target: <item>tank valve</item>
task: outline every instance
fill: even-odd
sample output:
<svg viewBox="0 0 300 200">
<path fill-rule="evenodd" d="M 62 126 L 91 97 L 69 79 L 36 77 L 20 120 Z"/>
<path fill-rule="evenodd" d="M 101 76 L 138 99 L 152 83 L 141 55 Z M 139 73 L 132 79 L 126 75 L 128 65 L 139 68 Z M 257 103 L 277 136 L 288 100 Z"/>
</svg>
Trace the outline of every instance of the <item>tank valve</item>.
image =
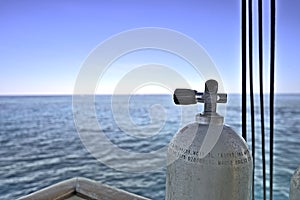
<svg viewBox="0 0 300 200">
<path fill-rule="evenodd" d="M 198 92 L 196 90 L 184 89 L 176 89 L 173 96 L 174 103 L 177 105 L 187 105 L 199 103 L 204 103 L 204 112 L 196 116 L 197 120 L 198 121 L 204 123 L 211 123 L 218 124 L 223 123 L 223 117 L 216 113 L 217 105 L 217 103 L 227 103 L 227 94 L 223 93 L 217 93 L 218 91 L 218 82 L 214 80 L 208 80 L 205 84 L 205 89 L 204 93 Z"/>
</svg>

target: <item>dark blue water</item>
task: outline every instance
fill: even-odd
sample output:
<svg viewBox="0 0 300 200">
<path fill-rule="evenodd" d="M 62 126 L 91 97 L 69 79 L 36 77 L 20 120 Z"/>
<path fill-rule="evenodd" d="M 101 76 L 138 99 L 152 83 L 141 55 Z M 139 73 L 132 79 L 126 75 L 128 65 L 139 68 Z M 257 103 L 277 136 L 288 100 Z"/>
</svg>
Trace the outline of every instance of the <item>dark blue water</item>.
<svg viewBox="0 0 300 200">
<path fill-rule="evenodd" d="M 72 96 L 16 96 L 14 97 L 0 97 L 0 199 L 14 199 L 66 179 L 78 176 L 86 177 L 141 195 L 154 199 L 164 199 L 165 181 L 165 166 L 154 170 L 138 173 L 126 172 L 108 167 L 93 157 L 86 149 L 82 143 L 75 127 L 72 109 Z M 181 115 L 180 108 L 173 104 L 171 96 L 147 95 L 149 96 L 133 96 L 128 103 L 120 101 L 118 106 L 125 106 L 129 113 L 129 119 L 124 119 L 124 125 L 130 120 L 134 126 L 131 131 L 135 133 L 137 128 L 150 125 L 156 133 L 150 137 L 135 137 L 129 134 L 130 126 L 123 128 L 115 122 L 117 116 L 112 113 L 110 96 L 97 96 L 95 106 L 98 120 L 108 138 L 118 147 L 130 152 L 151 152 L 166 146 L 175 133 L 182 125 L 178 123 Z M 281 200 L 288 199 L 289 185 L 290 178 L 295 169 L 300 165 L 300 131 L 300 95 L 277 95 L 275 109 L 275 151 L 274 184 L 274 200 Z M 225 121 L 237 131 L 241 131 L 241 119 L 240 99 L 238 95 L 230 95 L 226 114 Z M 256 199 L 262 199 L 261 191 L 262 187 L 262 175 L 261 171 L 259 110 L 256 106 L 256 132 L 257 136 L 256 151 L 256 171 L 255 185 Z M 266 144 L 268 144 L 268 119 L 268 108 L 266 103 Z M 190 114 L 191 118 L 186 120 L 191 120 L 198 110 L 191 110 Z M 105 159 L 116 157 L 108 152 Z M 157 130 L 156 123 L 161 127 Z M 161 116 L 156 120 L 155 115 Z"/>
</svg>

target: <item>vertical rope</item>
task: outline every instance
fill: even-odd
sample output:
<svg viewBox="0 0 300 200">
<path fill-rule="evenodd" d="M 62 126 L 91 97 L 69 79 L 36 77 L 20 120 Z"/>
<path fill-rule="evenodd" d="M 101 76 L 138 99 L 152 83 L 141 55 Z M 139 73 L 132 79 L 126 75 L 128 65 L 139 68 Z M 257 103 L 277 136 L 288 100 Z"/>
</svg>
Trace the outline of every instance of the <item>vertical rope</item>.
<svg viewBox="0 0 300 200">
<path fill-rule="evenodd" d="M 254 103 L 253 84 L 253 34 L 252 36 L 253 32 L 252 26 L 253 28 L 252 13 L 252 0 L 248 0 L 248 4 L 249 26 L 248 24 L 249 30 L 249 67 L 250 95 L 250 102 L 251 122 L 251 130 L 252 136 L 251 134 L 252 142 L 252 148 L 253 166 L 252 185 L 252 199 L 254 200 L 255 194 L 255 185 L 254 181 L 255 175 L 255 124 L 254 107 Z"/>
<path fill-rule="evenodd" d="M 264 101 L 263 82 L 263 23 L 262 6 L 263 8 L 262 1 L 263 0 L 258 0 L 258 21 L 259 27 L 258 25 L 259 39 L 259 71 L 260 91 L 260 102 L 261 122 L 261 129 L 262 149 L 262 157 L 263 177 L 263 199 L 266 200 L 266 170 L 265 151 L 265 134 L 264 115 Z"/>
<path fill-rule="evenodd" d="M 247 117 L 246 119 L 247 111 L 247 107 L 246 100 L 247 102 L 246 95 L 247 90 L 246 92 L 247 87 L 246 82 L 247 79 L 246 74 L 247 62 L 246 64 L 247 53 L 246 49 L 247 45 L 247 16 L 246 18 L 247 11 L 247 7 L 246 0 L 242 0 L 242 44 L 242 136 L 247 142 L 247 134 L 246 123 Z"/>
<path fill-rule="evenodd" d="M 270 106 L 270 155 L 270 200 L 274 199 L 273 198 L 273 153 L 274 133 L 274 78 L 275 58 L 275 18 L 276 10 L 275 5 L 275 0 L 271 0 L 270 2 L 271 12 L 271 25 L 270 29 L 271 33 L 270 42 Z"/>
</svg>

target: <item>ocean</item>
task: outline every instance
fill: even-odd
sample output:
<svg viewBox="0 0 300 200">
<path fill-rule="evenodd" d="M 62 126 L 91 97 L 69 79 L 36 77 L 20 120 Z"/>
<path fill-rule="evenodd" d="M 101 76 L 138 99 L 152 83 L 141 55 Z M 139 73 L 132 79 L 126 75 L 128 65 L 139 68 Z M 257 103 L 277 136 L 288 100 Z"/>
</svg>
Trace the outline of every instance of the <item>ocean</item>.
<svg viewBox="0 0 300 200">
<path fill-rule="evenodd" d="M 103 153 L 101 159 L 96 159 L 82 141 L 85 133 L 92 133 L 97 134 L 98 128 L 84 125 L 89 123 L 90 115 L 86 113 L 85 122 L 79 122 L 73 119 L 77 112 L 84 113 L 86 109 L 76 110 L 72 106 L 72 96 L 0 96 L 0 199 L 14 199 L 23 196 L 60 181 L 74 177 L 85 177 L 156 200 L 164 199 L 165 193 L 166 166 L 155 163 L 154 159 L 137 160 L 134 153 L 147 153 L 157 151 L 167 146 L 174 134 L 185 124 L 193 120 L 195 115 L 203 110 L 203 105 L 183 107 L 174 105 L 170 95 L 134 95 L 129 99 L 122 97 L 114 97 L 107 95 L 97 95 L 95 99 L 94 111 L 100 128 L 113 147 L 128 152 L 126 159 L 118 155 L 110 149 L 102 149 Z M 274 186 L 274 200 L 284 200 L 288 199 L 290 179 L 295 170 L 300 164 L 300 95 L 277 94 L 275 98 Z M 226 106 L 220 106 L 220 110 L 225 114 L 225 123 L 233 128 L 236 132 L 241 133 L 241 104 L 240 95 L 234 94 L 228 96 L 228 102 Z M 256 105 L 255 109 L 256 117 L 256 144 L 255 195 L 256 199 L 262 199 L 262 171 L 260 136 L 260 111 L 258 105 L 259 97 L 255 95 Z M 268 102 L 266 100 L 265 105 L 266 133 L 266 154 L 269 152 L 269 116 Z M 250 126 L 250 116 L 248 116 L 248 141 L 251 141 Z M 269 167 L 267 166 L 267 178 L 269 178 Z M 137 165 L 140 172 L 134 172 Z M 145 166 L 155 166 L 148 170 Z M 267 155 L 267 165 L 269 162 L 269 156 Z M 187 115 L 181 115 L 184 111 Z M 251 142 L 247 143 L 251 148 Z M 265 100 L 269 99 L 266 95 Z"/>
</svg>

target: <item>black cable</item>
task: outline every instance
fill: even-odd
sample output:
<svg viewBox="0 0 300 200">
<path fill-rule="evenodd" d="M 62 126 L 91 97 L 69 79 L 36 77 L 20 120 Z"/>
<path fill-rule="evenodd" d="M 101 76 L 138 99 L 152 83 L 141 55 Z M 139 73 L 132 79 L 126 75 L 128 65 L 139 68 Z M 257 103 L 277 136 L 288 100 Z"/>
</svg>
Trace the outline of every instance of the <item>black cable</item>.
<svg viewBox="0 0 300 200">
<path fill-rule="evenodd" d="M 263 199 L 266 200 L 266 170 L 265 151 L 265 134 L 264 115 L 264 101 L 263 82 L 263 25 L 263 20 L 262 9 L 263 5 L 262 4 L 262 0 L 258 0 L 258 21 L 259 27 L 258 25 L 259 39 L 259 71 L 260 91 L 260 102 L 261 122 L 261 129 L 262 149 L 262 157 L 263 177 Z"/>
<path fill-rule="evenodd" d="M 247 57 L 247 53 L 246 49 L 247 45 L 247 16 L 246 18 L 247 10 L 247 5 L 245 0 L 242 0 L 242 44 L 242 136 L 247 142 L 247 134 L 246 123 L 247 117 L 246 119 L 247 111 L 247 105 L 246 101 L 247 101 L 246 95 L 247 89 L 246 81 L 247 79 L 246 75 L 247 61 L 246 62 Z"/>
<path fill-rule="evenodd" d="M 270 18 L 271 23 L 270 32 L 271 30 L 270 45 L 270 106 L 270 155 L 270 200 L 274 199 L 273 198 L 273 153 L 274 133 L 274 78 L 275 58 L 275 18 L 276 10 L 275 5 L 275 0 L 271 0 L 270 2 L 271 12 L 271 20 Z"/>
<path fill-rule="evenodd" d="M 253 28 L 252 13 L 252 0 L 248 0 L 248 6 L 249 24 L 248 23 L 249 31 L 249 78 L 250 84 L 250 102 L 251 122 L 251 129 L 252 137 L 251 135 L 252 145 L 252 149 L 253 165 L 252 184 L 252 199 L 254 200 L 255 192 L 255 182 L 254 184 L 255 176 L 255 128 L 254 103 L 253 84 L 253 34 L 252 36 L 253 32 L 252 26 Z"/>
</svg>

